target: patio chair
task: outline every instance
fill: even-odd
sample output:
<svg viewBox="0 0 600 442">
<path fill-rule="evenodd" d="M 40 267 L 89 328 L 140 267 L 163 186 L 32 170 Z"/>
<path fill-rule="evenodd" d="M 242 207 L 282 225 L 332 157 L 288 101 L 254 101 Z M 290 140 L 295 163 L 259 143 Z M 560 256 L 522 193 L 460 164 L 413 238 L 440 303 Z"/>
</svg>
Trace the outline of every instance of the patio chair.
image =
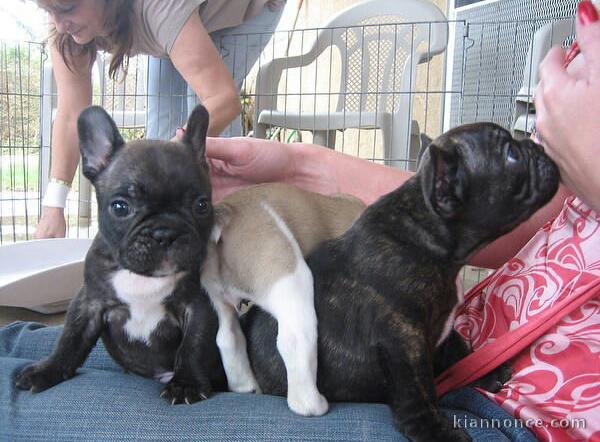
<svg viewBox="0 0 600 442">
<path fill-rule="evenodd" d="M 539 65 L 553 45 L 562 44 L 570 37 L 574 34 L 574 24 L 573 19 L 563 19 L 545 24 L 535 32 L 527 54 L 526 62 L 523 74 L 523 83 L 515 99 L 515 112 L 513 120 L 513 128 L 514 136 L 519 139 L 529 137 L 535 124 L 535 108 L 533 99 L 536 87 L 539 82 Z"/>
<path fill-rule="evenodd" d="M 412 100 L 415 90 L 417 65 L 428 61 L 435 55 L 445 51 L 448 37 L 448 24 L 445 16 L 437 7 L 425 0 L 370 0 L 352 6 L 338 13 L 323 27 L 318 29 L 314 43 L 306 53 L 274 59 L 262 66 L 258 73 L 256 93 L 256 111 L 254 115 L 254 136 L 265 139 L 269 127 L 274 126 L 312 132 L 315 143 L 334 148 L 336 131 L 350 128 L 369 129 L 382 129 L 385 160 L 408 159 L 412 122 Z M 328 48 L 335 48 L 339 52 L 340 68 L 336 74 L 329 63 L 329 67 L 330 85 L 339 83 L 339 91 L 326 91 L 330 101 L 325 108 L 315 106 L 311 112 L 281 110 L 277 105 L 278 87 L 284 70 L 309 66 Z M 300 91 L 297 95 L 301 97 L 322 95 L 315 90 L 311 92 Z"/>
<path fill-rule="evenodd" d="M 110 64 L 110 55 L 106 54 L 100 54 L 96 60 L 99 76 L 99 84 L 101 104 L 115 121 L 118 128 L 125 129 L 129 129 L 145 127 L 146 121 L 147 91 L 148 74 L 147 57 L 140 57 L 136 61 L 136 63 L 131 65 L 128 74 L 123 81 L 117 80 L 111 80 L 108 76 L 108 67 Z"/>
</svg>

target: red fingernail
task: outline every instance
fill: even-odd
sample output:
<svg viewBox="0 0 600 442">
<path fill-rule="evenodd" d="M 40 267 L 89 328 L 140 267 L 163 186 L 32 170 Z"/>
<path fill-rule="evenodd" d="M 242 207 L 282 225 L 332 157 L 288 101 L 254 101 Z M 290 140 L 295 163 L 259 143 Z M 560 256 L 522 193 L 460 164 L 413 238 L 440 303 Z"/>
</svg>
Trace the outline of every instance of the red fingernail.
<svg viewBox="0 0 600 442">
<path fill-rule="evenodd" d="M 565 57 L 564 64 L 562 65 L 566 68 L 580 52 L 580 49 L 578 44 L 575 40 L 572 45 L 569 49 Z"/>
<path fill-rule="evenodd" d="M 587 0 L 585 0 L 579 3 L 577 12 L 578 20 L 581 25 L 586 25 L 598 21 L 599 17 L 598 12 L 592 2 Z"/>
</svg>

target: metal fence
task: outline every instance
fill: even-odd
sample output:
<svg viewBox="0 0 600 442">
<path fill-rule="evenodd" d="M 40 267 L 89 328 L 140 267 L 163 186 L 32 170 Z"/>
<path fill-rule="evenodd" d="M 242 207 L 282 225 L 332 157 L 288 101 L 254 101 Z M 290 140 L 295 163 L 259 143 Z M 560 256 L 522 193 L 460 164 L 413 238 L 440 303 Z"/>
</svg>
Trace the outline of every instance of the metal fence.
<svg viewBox="0 0 600 442">
<path fill-rule="evenodd" d="M 536 65 L 551 44 L 566 42 L 572 37 L 574 7 L 561 12 L 561 17 L 497 21 L 465 19 L 447 22 L 368 22 L 349 27 L 304 29 L 265 35 L 240 35 L 227 37 L 238 39 L 241 47 L 251 39 L 270 40 L 255 67 L 243 66 L 250 72 L 241 86 L 242 117 L 237 127 L 241 134 L 272 138 L 285 142 L 299 141 L 316 142 L 349 154 L 403 168 L 414 168 L 423 133 L 433 138 L 450 127 L 474 121 L 493 121 L 524 136 L 534 118 L 532 96 L 537 78 Z M 40 214 L 40 202 L 50 165 L 51 123 L 56 103 L 56 94 L 45 46 L 39 43 L 0 41 L 0 244 L 30 239 Z M 132 58 L 126 77 L 113 81 L 107 76 L 107 60 L 100 56 L 94 71 L 94 103 L 103 105 L 113 116 L 127 139 L 145 136 L 147 104 L 152 95 L 147 89 L 148 63 L 145 57 Z M 88 237 L 95 233 L 95 202 L 86 182 L 77 176 L 67 206 L 68 237 Z M 436 47 L 440 33 L 446 32 L 443 48 Z"/>
<path fill-rule="evenodd" d="M 40 44 L 32 43 L 0 41 L 0 243 L 15 241 L 25 239 L 31 235 L 37 221 L 40 186 L 40 163 L 41 131 L 40 124 L 42 93 L 42 67 L 45 56 Z"/>
</svg>

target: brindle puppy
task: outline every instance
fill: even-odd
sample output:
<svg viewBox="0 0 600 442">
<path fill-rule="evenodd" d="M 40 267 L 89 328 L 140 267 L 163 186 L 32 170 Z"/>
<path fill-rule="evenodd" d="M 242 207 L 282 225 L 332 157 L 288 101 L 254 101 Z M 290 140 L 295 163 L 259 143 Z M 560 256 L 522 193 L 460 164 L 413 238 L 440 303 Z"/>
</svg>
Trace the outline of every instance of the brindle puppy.
<svg viewBox="0 0 600 442">
<path fill-rule="evenodd" d="M 557 190 L 559 175 L 557 168 L 536 144 L 528 140 L 516 141 L 502 127 L 487 123 L 458 127 L 436 139 L 425 152 L 417 174 L 399 188 L 381 198 L 367 209 L 346 234 L 322 245 L 307 259 L 315 280 L 315 306 L 318 318 L 318 388 L 331 401 L 353 401 L 386 402 L 391 406 L 397 427 L 410 439 L 420 441 L 459 441 L 471 439 L 462 430 L 453 428 L 437 406 L 434 382 L 434 356 L 437 346 L 442 354 L 449 350 L 439 346 L 450 338 L 456 342 L 456 335 L 449 334 L 457 302 L 456 281 L 459 271 L 476 251 L 517 226 L 549 201 Z M 262 391 L 266 393 L 286 395 L 285 370 L 276 348 L 276 325 L 266 312 L 254 308 L 247 316 L 245 326 L 251 363 Z M 436 361 L 436 369 L 442 370 L 448 363 Z"/>
</svg>

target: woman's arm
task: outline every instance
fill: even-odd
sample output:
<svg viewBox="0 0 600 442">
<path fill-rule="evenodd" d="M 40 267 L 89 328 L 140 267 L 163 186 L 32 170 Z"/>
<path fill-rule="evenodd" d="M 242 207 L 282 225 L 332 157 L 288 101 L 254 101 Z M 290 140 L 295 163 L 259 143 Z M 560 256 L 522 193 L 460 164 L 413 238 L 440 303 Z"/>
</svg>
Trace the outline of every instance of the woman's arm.
<svg viewBox="0 0 600 442">
<path fill-rule="evenodd" d="M 188 19 L 175 41 L 169 55 L 173 64 L 188 84 L 202 100 L 210 115 L 210 119 L 208 132 L 209 136 L 217 136 L 241 113 L 241 105 L 238 91 L 231 74 L 222 59 L 201 21 L 199 14 L 195 13 Z"/>
<path fill-rule="evenodd" d="M 77 133 L 77 119 L 82 110 L 92 103 L 91 67 L 89 58 L 84 56 L 78 58 L 74 57 L 71 70 L 67 67 L 63 59 L 54 46 L 52 46 L 51 53 L 54 74 L 57 87 L 57 108 L 52 131 L 52 153 L 51 176 L 68 182 L 72 182 L 79 160 L 79 153 Z"/>
<path fill-rule="evenodd" d="M 64 182 L 71 183 L 79 161 L 79 154 L 76 125 L 79 114 L 83 109 L 91 104 L 92 98 L 91 71 L 90 60 L 87 56 L 74 57 L 70 71 L 58 50 L 52 45 L 50 50 L 54 75 L 57 87 L 57 109 L 53 124 L 51 150 L 51 166 L 50 177 Z M 43 206 L 41 219 L 34 234 L 34 238 L 64 237 L 66 229 L 64 214 L 64 208 L 58 207 Z"/>
<path fill-rule="evenodd" d="M 339 192 L 355 195 L 368 204 L 398 187 L 414 174 L 411 172 L 385 166 L 334 151 L 330 149 L 310 144 L 284 144 L 273 141 L 243 137 L 230 139 L 212 138 L 207 139 L 207 155 L 211 169 L 214 197 L 217 201 L 232 192 L 249 185 L 265 182 L 287 182 L 311 191 L 327 194 Z M 470 264 L 490 268 L 498 267 L 514 256 L 536 232 L 543 225 L 560 211 L 563 201 L 570 193 L 562 186 L 553 200 L 517 229 L 494 242 L 474 257 Z"/>
<path fill-rule="evenodd" d="M 381 196 L 397 187 L 412 176 L 412 172 L 395 169 L 347 155 L 316 145 L 300 143 L 288 144 L 247 137 L 236 138 L 207 138 L 207 157 L 211 167 L 214 197 L 217 201 L 232 192 L 249 185 L 266 182 L 287 182 L 311 191 L 327 194 L 331 194 L 339 192 L 353 194 L 369 204 Z"/>
</svg>

